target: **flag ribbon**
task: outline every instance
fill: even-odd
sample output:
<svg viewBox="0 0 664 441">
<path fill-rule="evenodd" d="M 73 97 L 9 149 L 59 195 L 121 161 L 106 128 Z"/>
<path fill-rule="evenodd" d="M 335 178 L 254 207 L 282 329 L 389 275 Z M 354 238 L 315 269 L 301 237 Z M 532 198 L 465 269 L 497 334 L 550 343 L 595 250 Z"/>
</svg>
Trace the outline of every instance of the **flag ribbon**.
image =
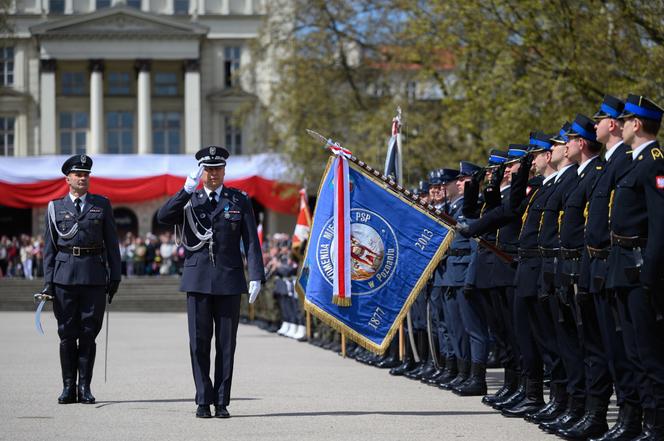
<svg viewBox="0 0 664 441">
<path fill-rule="evenodd" d="M 336 156 L 334 164 L 334 233 L 333 252 L 335 265 L 332 303 L 344 307 L 351 307 L 351 257 L 350 194 L 349 171 L 348 160 L 353 153 L 328 139 L 328 147 Z"/>
</svg>

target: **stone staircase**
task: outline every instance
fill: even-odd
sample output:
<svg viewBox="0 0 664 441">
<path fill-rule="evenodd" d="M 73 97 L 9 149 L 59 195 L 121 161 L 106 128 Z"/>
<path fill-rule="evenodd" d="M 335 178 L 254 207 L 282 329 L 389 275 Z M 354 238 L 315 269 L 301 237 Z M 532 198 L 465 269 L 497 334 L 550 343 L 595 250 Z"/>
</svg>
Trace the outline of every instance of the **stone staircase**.
<svg viewBox="0 0 664 441">
<path fill-rule="evenodd" d="M 112 305 L 112 311 L 151 312 L 186 312 L 186 295 L 179 291 L 179 276 L 147 276 L 139 277 L 123 278 L 118 291 L 115 296 Z M 35 311 L 35 305 L 33 299 L 33 294 L 39 292 L 43 287 L 43 280 L 31 280 L 4 278 L 0 280 L 0 311 Z M 52 310 L 50 303 L 44 309 Z"/>
</svg>

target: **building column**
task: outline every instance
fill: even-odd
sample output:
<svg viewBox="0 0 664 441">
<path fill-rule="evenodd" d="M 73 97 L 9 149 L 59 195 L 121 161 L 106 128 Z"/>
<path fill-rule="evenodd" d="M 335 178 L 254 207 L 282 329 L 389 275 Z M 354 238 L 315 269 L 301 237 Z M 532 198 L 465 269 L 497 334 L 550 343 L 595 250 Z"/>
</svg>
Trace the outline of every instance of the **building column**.
<svg viewBox="0 0 664 441">
<path fill-rule="evenodd" d="M 65 14 L 69 15 L 73 13 L 73 1 L 71 0 L 65 0 L 64 10 L 64 14 Z"/>
<path fill-rule="evenodd" d="M 245 7 L 245 14 L 252 15 L 254 11 L 252 10 L 254 9 L 253 0 L 246 0 Z"/>
<path fill-rule="evenodd" d="M 229 0 L 221 0 L 221 14 L 224 15 L 228 15 L 230 12 L 230 7 Z"/>
<path fill-rule="evenodd" d="M 56 83 L 55 79 L 56 71 L 56 60 L 52 59 L 42 59 L 40 63 L 40 138 L 39 142 L 41 154 L 56 154 Z"/>
<path fill-rule="evenodd" d="M 150 78 L 151 60 L 137 60 L 136 64 L 138 72 L 138 107 L 138 145 L 137 154 L 144 154 L 152 153 L 152 138 L 151 109 L 151 85 Z"/>
<path fill-rule="evenodd" d="M 201 147 L 201 96 L 200 69 L 200 63 L 198 59 L 185 60 L 185 75 L 184 84 L 185 88 L 184 92 L 185 98 L 184 114 L 185 142 L 185 152 L 197 152 Z"/>
<path fill-rule="evenodd" d="M 87 143 L 87 154 L 95 154 L 103 152 L 104 141 L 104 113 L 103 109 L 104 91 L 103 77 L 104 65 L 103 60 L 90 60 L 90 132 L 90 136 Z"/>
</svg>

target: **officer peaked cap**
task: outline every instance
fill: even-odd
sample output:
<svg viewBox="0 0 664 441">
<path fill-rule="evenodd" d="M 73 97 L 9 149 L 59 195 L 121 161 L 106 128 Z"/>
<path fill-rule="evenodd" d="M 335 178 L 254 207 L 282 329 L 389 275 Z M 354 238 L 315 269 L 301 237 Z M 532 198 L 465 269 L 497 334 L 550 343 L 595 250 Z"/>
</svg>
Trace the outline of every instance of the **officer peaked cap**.
<svg viewBox="0 0 664 441">
<path fill-rule="evenodd" d="M 626 104 L 621 100 L 613 96 L 609 95 L 605 95 L 605 96 L 599 110 L 593 115 L 593 119 L 598 120 L 609 118 L 618 118 L 623 111 Z"/>
<path fill-rule="evenodd" d="M 86 172 L 90 173 L 93 163 L 92 159 L 88 156 L 84 154 L 80 155 L 76 155 L 72 156 L 65 161 L 62 166 L 61 170 L 64 175 L 67 175 L 72 172 Z"/>
<path fill-rule="evenodd" d="M 617 117 L 621 119 L 634 117 L 653 120 L 657 121 L 661 121 L 664 111 L 661 107 L 656 104 L 651 100 L 644 96 L 634 95 L 630 94 L 627 98 L 623 112 Z"/>
<path fill-rule="evenodd" d="M 217 146 L 208 146 L 198 151 L 195 156 L 198 161 L 198 165 L 203 165 L 209 167 L 222 167 L 226 165 L 226 160 L 229 156 L 228 150 L 223 147 Z"/>
<path fill-rule="evenodd" d="M 586 116 L 581 114 L 577 114 L 574 120 L 571 125 L 567 135 L 571 137 L 580 137 L 590 141 L 596 141 L 595 121 L 590 118 Z"/>
</svg>

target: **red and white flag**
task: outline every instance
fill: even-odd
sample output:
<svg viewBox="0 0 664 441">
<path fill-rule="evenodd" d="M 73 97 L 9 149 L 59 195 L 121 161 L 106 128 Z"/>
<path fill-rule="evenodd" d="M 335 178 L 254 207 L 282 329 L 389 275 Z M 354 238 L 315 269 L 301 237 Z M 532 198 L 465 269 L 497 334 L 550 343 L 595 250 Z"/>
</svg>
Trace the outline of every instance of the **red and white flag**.
<svg viewBox="0 0 664 441">
<path fill-rule="evenodd" d="M 300 189 L 300 199 L 299 212 L 292 240 L 292 248 L 295 250 L 300 250 L 304 242 L 308 239 L 311 225 L 311 216 L 309 210 L 307 198 L 306 189 Z"/>
<path fill-rule="evenodd" d="M 263 239 L 263 228 L 262 219 L 259 223 L 259 224 L 257 227 L 257 233 L 259 241 L 259 243 L 262 249 Z"/>
</svg>

